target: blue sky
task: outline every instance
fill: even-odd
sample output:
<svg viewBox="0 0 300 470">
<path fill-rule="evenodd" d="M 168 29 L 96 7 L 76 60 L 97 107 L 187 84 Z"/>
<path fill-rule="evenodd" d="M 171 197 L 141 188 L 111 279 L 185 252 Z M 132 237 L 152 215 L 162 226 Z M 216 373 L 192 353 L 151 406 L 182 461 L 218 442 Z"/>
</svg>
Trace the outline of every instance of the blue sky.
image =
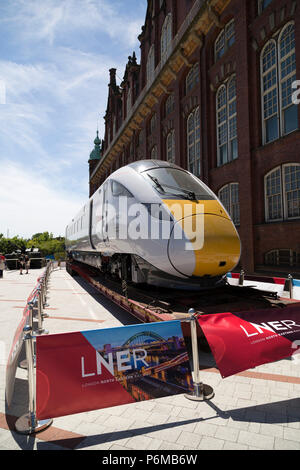
<svg viewBox="0 0 300 470">
<path fill-rule="evenodd" d="M 141 324 L 111 328 L 110 329 L 100 330 L 83 331 L 82 333 L 95 349 L 102 349 L 105 344 L 111 344 L 112 347 L 117 347 L 123 344 L 132 336 L 138 333 L 145 332 L 153 332 L 166 339 L 176 336 L 182 337 L 182 333 L 180 321 L 167 321 L 144 325 L 146 324 Z"/>
<path fill-rule="evenodd" d="M 106 111 L 109 74 L 110 67 L 117 68 L 118 84 L 122 80 L 129 55 L 135 50 L 139 61 L 140 53 L 138 37 L 145 19 L 147 0 L 0 0 L 0 233 L 28 237 L 37 232 L 48 230 L 56 236 L 64 233 L 65 226 L 86 201 L 88 197 L 88 161 L 98 125 L 101 138 L 105 128 L 103 117 Z"/>
</svg>

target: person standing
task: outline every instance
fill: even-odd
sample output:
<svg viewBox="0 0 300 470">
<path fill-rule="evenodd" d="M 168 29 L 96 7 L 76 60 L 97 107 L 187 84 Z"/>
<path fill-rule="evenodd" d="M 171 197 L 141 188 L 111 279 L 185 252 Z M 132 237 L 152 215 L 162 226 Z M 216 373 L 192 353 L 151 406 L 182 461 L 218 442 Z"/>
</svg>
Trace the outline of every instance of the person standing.
<svg viewBox="0 0 300 470">
<path fill-rule="evenodd" d="M 6 266 L 6 261 L 5 257 L 1 252 L 0 254 L 0 278 L 3 278 L 3 272 Z"/>
<path fill-rule="evenodd" d="M 28 274 L 28 272 L 30 265 L 30 259 L 28 255 L 25 255 L 25 259 L 24 260 L 25 262 L 26 274 Z"/>
<path fill-rule="evenodd" d="M 19 263 L 20 275 L 24 274 L 23 273 L 23 271 L 25 263 L 24 256 L 22 255 L 20 255 L 18 262 Z"/>
</svg>

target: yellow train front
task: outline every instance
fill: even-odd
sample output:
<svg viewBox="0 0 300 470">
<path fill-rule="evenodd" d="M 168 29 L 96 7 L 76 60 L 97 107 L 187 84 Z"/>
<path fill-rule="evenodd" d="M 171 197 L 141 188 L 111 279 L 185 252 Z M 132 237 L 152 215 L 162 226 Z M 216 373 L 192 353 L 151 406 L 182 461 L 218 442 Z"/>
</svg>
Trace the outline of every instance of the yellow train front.
<svg viewBox="0 0 300 470">
<path fill-rule="evenodd" d="M 234 269 L 240 260 L 241 246 L 239 236 L 230 216 L 216 196 L 204 183 L 189 172 L 171 163 L 155 160 L 144 160 L 132 163 L 112 173 L 92 197 L 89 202 L 67 228 L 67 249 L 74 259 L 95 266 L 120 278 L 129 280 L 136 284 L 146 284 L 171 288 L 195 289 L 213 287 L 224 281 L 225 274 Z M 87 221 L 81 233 L 72 233 L 72 226 L 76 227 L 82 218 Z"/>
</svg>

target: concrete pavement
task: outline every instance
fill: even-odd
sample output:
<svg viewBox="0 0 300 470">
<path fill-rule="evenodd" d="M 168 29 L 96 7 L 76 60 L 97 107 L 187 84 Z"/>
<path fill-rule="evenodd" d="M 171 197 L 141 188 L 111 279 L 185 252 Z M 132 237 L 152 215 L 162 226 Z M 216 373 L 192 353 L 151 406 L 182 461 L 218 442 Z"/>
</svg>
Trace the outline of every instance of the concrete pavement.
<svg viewBox="0 0 300 470">
<path fill-rule="evenodd" d="M 55 419 L 48 429 L 34 436 L 23 436 L 15 432 L 13 426 L 16 418 L 27 412 L 28 387 L 26 370 L 18 368 L 13 402 L 9 410 L 5 406 L 5 373 L 7 357 L 15 331 L 20 320 L 26 299 L 35 285 L 38 276 L 43 270 L 33 270 L 27 275 L 20 276 L 17 271 L 5 271 L 4 278 L 0 280 L 0 394 L 0 449 L 45 449 L 60 450 L 73 449 L 114 451 L 119 450 L 171 451 L 208 450 L 248 450 L 252 449 L 275 450 L 300 450 L 300 360 L 289 359 L 258 367 L 223 380 L 214 366 L 201 372 L 202 381 L 214 387 L 215 397 L 208 402 L 193 402 L 180 395 L 99 410 Z M 44 326 L 50 334 L 104 328 L 130 324 L 138 324 L 137 320 L 108 300 L 79 278 L 73 278 L 63 269 L 55 269 L 50 276 L 47 314 L 50 316 L 44 320 Z"/>
</svg>

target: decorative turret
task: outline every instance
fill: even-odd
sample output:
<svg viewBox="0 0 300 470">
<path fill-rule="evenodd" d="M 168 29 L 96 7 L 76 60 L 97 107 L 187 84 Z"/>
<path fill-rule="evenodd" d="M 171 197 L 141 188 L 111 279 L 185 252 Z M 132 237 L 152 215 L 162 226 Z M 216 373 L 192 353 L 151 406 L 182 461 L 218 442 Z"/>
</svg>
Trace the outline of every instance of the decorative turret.
<svg viewBox="0 0 300 470">
<path fill-rule="evenodd" d="M 101 156 L 101 141 L 99 138 L 99 133 L 97 129 L 97 134 L 95 140 L 94 139 L 94 144 L 95 146 L 93 150 L 90 154 L 90 158 L 89 161 L 94 160 L 100 160 Z"/>
<path fill-rule="evenodd" d="M 89 176 L 91 179 L 91 176 L 93 172 L 101 158 L 102 154 L 102 143 L 100 139 L 99 138 L 99 134 L 97 129 L 97 134 L 95 139 L 94 142 L 94 148 L 90 154 L 89 161 L 88 160 L 89 166 Z"/>
</svg>

